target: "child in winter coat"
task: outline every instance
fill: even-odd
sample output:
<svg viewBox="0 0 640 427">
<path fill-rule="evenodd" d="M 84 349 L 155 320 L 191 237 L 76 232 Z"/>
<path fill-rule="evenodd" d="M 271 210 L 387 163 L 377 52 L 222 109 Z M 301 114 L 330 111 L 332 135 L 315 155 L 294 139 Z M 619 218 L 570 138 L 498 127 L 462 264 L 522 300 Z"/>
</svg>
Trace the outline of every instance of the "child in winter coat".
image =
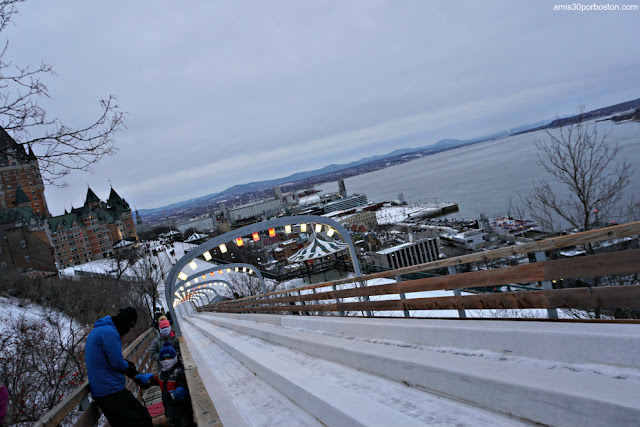
<svg viewBox="0 0 640 427">
<path fill-rule="evenodd" d="M 155 338 L 151 345 L 150 350 L 151 358 L 154 360 L 159 361 L 159 353 L 163 347 L 165 343 L 170 342 L 176 351 L 178 358 L 181 362 L 181 357 L 179 343 L 178 338 L 172 330 L 168 320 L 164 319 L 159 321 L 159 336 Z M 160 369 L 160 365 L 158 362 L 158 372 Z"/>
<path fill-rule="evenodd" d="M 175 350 L 170 342 L 166 342 L 163 346 L 159 353 L 159 359 L 161 366 L 161 371 L 157 374 L 147 373 L 135 375 L 135 381 L 143 388 L 148 388 L 149 386 L 156 385 L 160 386 L 162 393 L 162 400 L 165 411 L 165 415 L 169 421 L 171 427 L 190 427 L 195 426 L 193 419 L 193 413 L 183 365 L 178 359 L 177 354 Z"/>
<path fill-rule="evenodd" d="M 154 320 L 151 326 L 157 329 L 159 329 L 159 322 L 163 320 L 168 320 L 170 325 L 172 324 L 172 322 L 170 318 L 163 314 L 162 314 Z"/>
</svg>

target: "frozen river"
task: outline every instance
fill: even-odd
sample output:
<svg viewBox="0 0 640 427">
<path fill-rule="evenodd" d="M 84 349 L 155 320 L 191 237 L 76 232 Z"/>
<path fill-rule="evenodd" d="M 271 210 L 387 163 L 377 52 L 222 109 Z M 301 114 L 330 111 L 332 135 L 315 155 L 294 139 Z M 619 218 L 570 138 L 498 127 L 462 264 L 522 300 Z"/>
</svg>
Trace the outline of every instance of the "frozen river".
<svg viewBox="0 0 640 427">
<path fill-rule="evenodd" d="M 421 202 L 434 200 L 458 203 L 461 211 L 453 216 L 469 219 L 478 217 L 481 212 L 491 217 L 507 214 L 510 196 L 516 197 L 518 193 L 526 194 L 531 190 L 533 178 L 545 176 L 543 168 L 536 161 L 537 150 L 534 141 L 545 137 L 544 132 L 538 131 L 481 143 L 424 157 L 410 162 L 346 179 L 345 183 L 349 194 L 364 193 L 374 202 L 396 199 L 399 193 L 403 193 L 407 201 Z M 618 143 L 621 149 L 620 158 L 625 158 L 635 166 L 636 173 L 631 184 L 626 190 L 627 195 L 640 194 L 640 123 L 634 122 L 616 125 L 608 121 L 597 123 L 599 130 L 612 130 L 607 141 Z M 339 189 L 336 182 L 323 184 L 317 188 L 324 192 L 335 192 Z M 388 147 L 390 151 L 401 147 Z"/>
</svg>

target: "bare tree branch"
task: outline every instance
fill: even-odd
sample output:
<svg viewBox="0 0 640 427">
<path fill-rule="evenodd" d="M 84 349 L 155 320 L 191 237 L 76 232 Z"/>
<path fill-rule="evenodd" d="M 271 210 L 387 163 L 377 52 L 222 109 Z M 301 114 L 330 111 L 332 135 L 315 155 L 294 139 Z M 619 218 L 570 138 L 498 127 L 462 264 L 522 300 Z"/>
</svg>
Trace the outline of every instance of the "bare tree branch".
<svg viewBox="0 0 640 427">
<path fill-rule="evenodd" d="M 547 231 L 558 231 L 558 221 L 563 220 L 578 230 L 588 230 L 598 226 L 606 219 L 612 217 L 623 195 L 623 191 L 629 184 L 634 171 L 632 165 L 625 160 L 618 161 L 619 145 L 606 142 L 611 131 L 600 133 L 596 127 L 584 121 L 584 105 L 579 105 L 576 121 L 555 131 L 546 129 L 546 139 L 536 141 L 536 146 L 539 150 L 538 161 L 552 179 L 534 179 L 532 192 L 523 201 L 539 225 Z M 567 192 L 568 196 L 561 195 L 554 182 Z"/>
<path fill-rule="evenodd" d="M 49 98 L 48 90 L 41 78 L 47 75 L 54 75 L 53 69 L 50 65 L 43 63 L 36 67 L 16 65 L 6 58 L 7 48 L 9 43 L 6 39 L 0 54 L 0 124 L 25 150 L 32 149 L 43 173 L 43 179 L 50 184 L 63 187 L 67 184 L 62 179 L 74 170 L 91 171 L 94 165 L 104 157 L 114 155 L 116 151 L 114 135 L 124 128 L 124 114 L 113 95 L 100 100 L 100 114 L 93 122 L 79 128 L 66 125 L 60 119 L 49 117 L 44 109 L 37 102 L 42 98 Z M 13 16 L 17 12 L 16 5 L 25 0 L 0 0 L 0 33 L 10 24 Z M 10 147 L 0 147 L 0 155 L 10 155 L 19 159 L 26 154 L 8 151 Z"/>
<path fill-rule="evenodd" d="M 258 295 L 263 293 L 261 281 L 257 276 L 241 273 L 231 273 L 228 277 L 235 291 L 241 296 L 247 296 Z M 265 285 L 267 293 L 277 290 L 278 286 L 277 282 L 265 279 Z M 219 291 L 222 296 L 228 296 L 225 292 Z"/>
</svg>

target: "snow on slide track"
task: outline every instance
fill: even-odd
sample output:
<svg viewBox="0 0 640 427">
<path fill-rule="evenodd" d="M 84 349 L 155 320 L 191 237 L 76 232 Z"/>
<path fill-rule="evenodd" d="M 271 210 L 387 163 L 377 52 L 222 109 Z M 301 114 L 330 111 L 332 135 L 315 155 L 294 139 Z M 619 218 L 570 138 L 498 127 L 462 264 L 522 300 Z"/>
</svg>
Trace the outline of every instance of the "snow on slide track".
<svg viewBox="0 0 640 427">
<path fill-rule="evenodd" d="M 210 323 L 200 316 L 183 318 L 182 327 L 203 379 L 224 424 L 237 425 L 240 419 L 248 426 L 312 426 L 316 425 L 383 426 L 513 426 L 530 424 L 462 402 L 356 370 L 339 364 L 321 359 L 257 338 L 248 336 Z"/>
</svg>

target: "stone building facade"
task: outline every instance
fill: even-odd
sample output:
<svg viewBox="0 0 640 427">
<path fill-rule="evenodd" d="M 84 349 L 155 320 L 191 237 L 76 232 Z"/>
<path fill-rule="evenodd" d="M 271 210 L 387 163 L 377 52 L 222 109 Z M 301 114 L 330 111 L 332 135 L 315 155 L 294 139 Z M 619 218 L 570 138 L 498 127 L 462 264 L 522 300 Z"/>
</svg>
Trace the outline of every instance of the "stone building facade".
<svg viewBox="0 0 640 427">
<path fill-rule="evenodd" d="M 50 215 L 44 194 L 44 185 L 36 157 L 30 148 L 26 149 L 18 143 L 0 126 L 0 209 L 6 209 L 16 207 L 15 192 L 20 187 L 29 199 L 29 205 L 35 214 L 48 218 Z"/>
<path fill-rule="evenodd" d="M 136 241 L 137 235 L 130 205 L 112 188 L 106 203 L 101 201 L 89 187 L 84 206 L 57 216 L 50 215 L 44 194 L 44 184 L 36 157 L 30 147 L 26 148 L 17 142 L 0 126 L 0 269 L 13 267 L 20 271 L 36 270 L 55 271 L 56 266 L 60 269 L 102 258 L 111 254 L 114 245 L 124 239 Z"/>
<path fill-rule="evenodd" d="M 30 202 L 19 188 L 16 192 L 18 197 L 19 205 L 6 209 L 0 209 L 0 271 L 7 268 L 12 267 L 20 272 L 37 271 L 56 272 L 55 260 L 46 221 L 39 215 L 34 213 L 30 207 Z"/>
<path fill-rule="evenodd" d="M 437 238 L 426 238 L 413 242 L 409 242 L 376 252 L 375 254 L 376 264 L 385 268 L 394 269 L 411 266 L 434 261 L 439 259 L 440 250 L 439 247 L 439 242 Z"/>
<path fill-rule="evenodd" d="M 89 187 L 84 205 L 60 216 L 51 217 L 48 221 L 57 264 L 60 268 L 64 268 L 103 258 L 111 255 L 113 246 L 122 240 L 137 240 L 137 234 L 134 224 L 132 212 L 127 202 L 118 195 L 112 187 L 109 197 L 106 202 L 101 201 Z"/>
</svg>

